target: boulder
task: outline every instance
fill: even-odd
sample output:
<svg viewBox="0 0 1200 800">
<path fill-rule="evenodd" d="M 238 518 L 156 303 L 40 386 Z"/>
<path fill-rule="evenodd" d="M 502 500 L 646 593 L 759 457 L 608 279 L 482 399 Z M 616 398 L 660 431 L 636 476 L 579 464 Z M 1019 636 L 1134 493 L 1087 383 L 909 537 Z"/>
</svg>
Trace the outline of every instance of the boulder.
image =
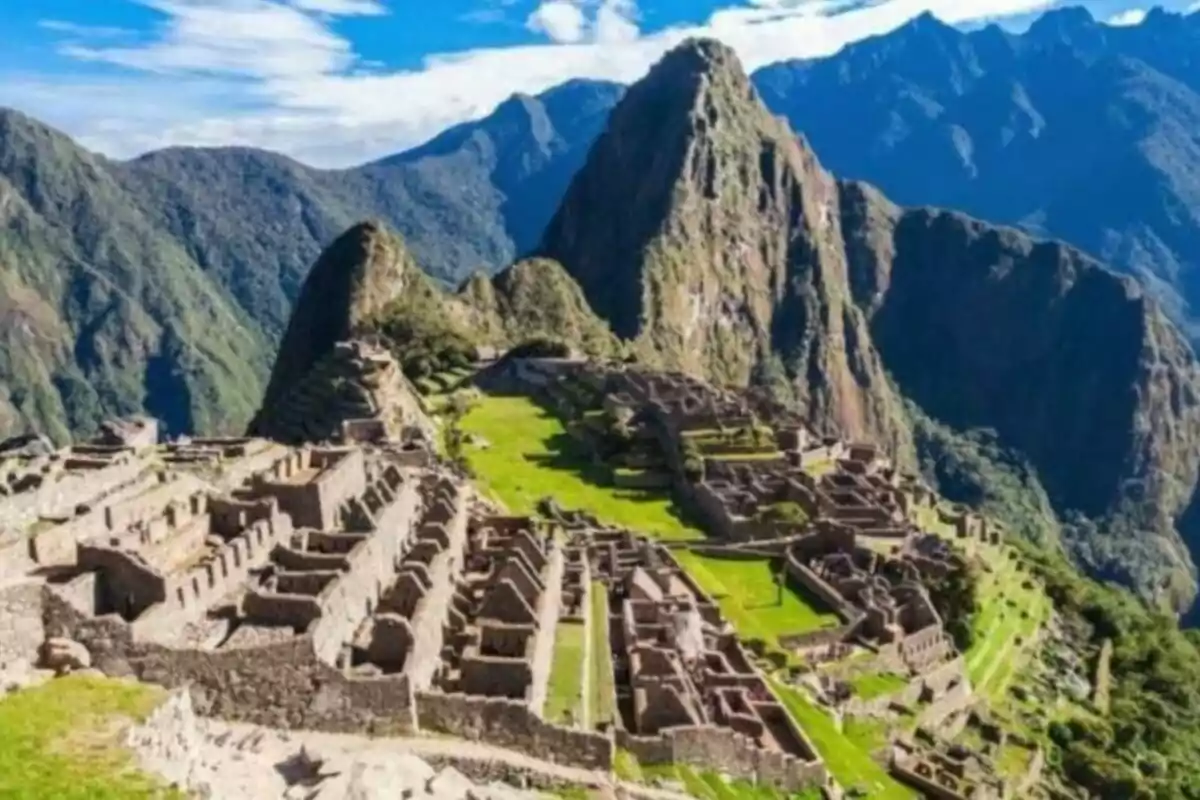
<svg viewBox="0 0 1200 800">
<path fill-rule="evenodd" d="M 51 638 L 43 642 L 40 651 L 41 666 L 47 669 L 54 670 L 57 675 L 64 675 L 78 670 L 91 669 L 91 656 L 86 647 L 80 643 L 70 639 L 62 638 Z"/>
</svg>

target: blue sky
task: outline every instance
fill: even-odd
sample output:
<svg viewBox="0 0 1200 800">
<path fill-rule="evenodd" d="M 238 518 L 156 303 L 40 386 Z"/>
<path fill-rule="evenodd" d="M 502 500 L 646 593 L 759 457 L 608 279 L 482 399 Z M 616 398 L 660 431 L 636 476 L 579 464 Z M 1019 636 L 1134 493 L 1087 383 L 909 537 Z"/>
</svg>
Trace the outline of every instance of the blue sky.
<svg viewBox="0 0 1200 800">
<path fill-rule="evenodd" d="M 859 38 L 888 31 L 925 10 L 950 23 L 967 26 L 993 20 L 1019 28 L 1034 14 L 1061 4 L 1055 0 L 41 0 L 0 2 L 0 105 L 15 107 L 65 130 L 91 148 L 121 158 L 167 145 L 249 145 L 270 148 L 321 166 L 346 166 L 413 146 L 455 123 L 484 115 L 515 91 L 535 93 L 574 76 L 634 81 L 668 48 L 689 35 L 712 35 L 735 47 L 749 69 L 786 58 L 826 55 Z M 1149 6 L 1148 0 L 1093 0 L 1083 3 L 1101 21 L 1136 22 Z M 1175 12 L 1200 6 L 1198 0 L 1168 0 L 1157 4 Z"/>
</svg>

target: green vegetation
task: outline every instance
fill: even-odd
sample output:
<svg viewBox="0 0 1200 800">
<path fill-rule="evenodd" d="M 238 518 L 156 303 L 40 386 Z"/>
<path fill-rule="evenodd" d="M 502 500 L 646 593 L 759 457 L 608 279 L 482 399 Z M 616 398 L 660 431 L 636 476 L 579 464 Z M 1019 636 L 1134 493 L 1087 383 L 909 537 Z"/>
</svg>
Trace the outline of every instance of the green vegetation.
<svg viewBox="0 0 1200 800">
<path fill-rule="evenodd" d="M 840 620 L 817 599 L 811 597 L 792 582 L 785 579 L 781 587 L 779 568 L 768 559 L 736 559 L 705 555 L 685 550 L 676 550 L 675 555 L 680 564 L 719 605 L 723 614 L 734 626 L 743 638 L 761 640 L 769 650 L 779 650 L 779 637 L 836 626 Z"/>
<path fill-rule="evenodd" d="M 542 336 L 523 341 L 512 348 L 504 355 L 509 358 L 564 358 L 570 356 L 572 348 L 569 343 L 559 339 L 546 336 Z"/>
<path fill-rule="evenodd" d="M 896 781 L 858 745 L 849 737 L 837 729 L 835 722 L 805 697 L 802 691 L 774 681 L 772 686 L 780 700 L 805 731 L 835 779 L 846 789 L 857 788 L 864 790 L 871 800 L 898 800 L 918 797 L 916 793 Z"/>
<path fill-rule="evenodd" d="M 874 754 L 887 746 L 889 739 L 889 724 L 884 720 L 868 717 L 847 716 L 843 721 L 843 735 L 859 749 L 870 754 Z"/>
<path fill-rule="evenodd" d="M 799 793 L 789 795 L 768 786 L 754 784 L 744 780 L 728 781 L 719 774 L 682 764 L 667 764 L 641 765 L 630 752 L 618 749 L 615 756 L 614 771 L 621 780 L 635 782 L 677 784 L 680 789 L 698 800 L 820 800 L 822 794 L 819 788 L 811 788 Z"/>
<path fill-rule="evenodd" d="M 583 675 L 585 654 L 587 649 L 585 626 L 577 622 L 564 620 L 557 625 L 551 673 L 548 680 L 545 713 L 547 719 L 563 723 L 582 723 L 583 697 Z"/>
<path fill-rule="evenodd" d="M 1030 574 L 1020 568 L 1021 562 L 1009 547 L 980 546 L 978 552 L 988 559 L 991 571 L 983 574 L 979 584 L 979 612 L 971 621 L 971 646 L 964 651 L 968 674 L 976 691 L 994 702 L 1003 698 L 1021 664 L 1030 657 L 1035 647 L 1038 630 L 1047 618 L 1048 602 L 1039 584 L 1030 580 Z"/>
<path fill-rule="evenodd" d="M 482 275 L 471 279 L 459 294 L 459 298 L 471 307 L 476 330 L 490 342 L 519 348 L 518 355 L 564 356 L 573 348 L 596 357 L 612 356 L 620 353 L 622 348 L 607 326 L 590 308 L 579 286 L 561 264 L 549 259 L 535 258 L 520 261 L 499 273 L 490 281 Z"/>
<path fill-rule="evenodd" d="M 798 525 L 803 525 L 809 521 L 808 516 L 800 505 L 794 502 L 780 502 L 760 507 L 757 517 L 762 522 L 783 522 Z"/>
<path fill-rule="evenodd" d="M 540 500 L 550 496 L 563 507 L 585 509 L 609 523 L 675 541 L 700 540 L 704 534 L 680 520 L 666 492 L 618 489 L 602 484 L 604 470 L 592 463 L 579 445 L 568 436 L 561 421 L 528 398 L 484 396 L 474 405 L 462 420 L 461 429 L 486 441 L 486 447 L 467 447 L 467 458 L 473 471 L 483 485 L 514 513 L 534 514 Z"/>
<path fill-rule="evenodd" d="M 897 692 L 904 688 L 909 682 L 908 678 L 894 673 L 865 673 L 850 677 L 849 682 L 856 695 L 864 700 L 870 700 Z"/>
<path fill-rule="evenodd" d="M 133 770 L 130 755 L 121 749 L 121 735 L 126 724 L 143 718 L 164 698 L 160 689 L 136 683 L 81 676 L 69 676 L 31 689 L 20 691 L 0 701 L 0 796 L 14 800 L 50 798 L 57 800 L 132 800 L 136 798 L 171 798 L 182 797 Z"/>
<path fill-rule="evenodd" d="M 1061 555 L 1026 545 L 1020 547 L 1059 613 L 1069 622 L 1086 630 L 1090 639 L 1085 644 L 1098 649 L 1111 640 L 1112 651 L 1109 666 L 1109 712 L 1106 717 L 1079 711 L 1051 721 L 1046 730 L 1049 749 L 1048 762 L 1058 766 L 1070 780 L 1103 797 L 1187 798 L 1200 796 L 1200 773 L 1195 762 L 1200 749 L 1200 649 L 1195 631 L 1181 631 L 1172 617 L 1146 608 L 1127 591 L 1084 579 Z"/>
<path fill-rule="evenodd" d="M 473 363 L 477 344 L 475 337 L 452 311 L 450 299 L 424 274 L 418 272 L 412 275 L 404 291 L 383 313 L 377 323 L 378 329 L 407 376 L 413 381 L 422 380 L 444 391 L 446 387 L 433 376 L 467 368 Z"/>
<path fill-rule="evenodd" d="M 592 583 L 590 596 L 591 646 L 589 662 L 590 722 L 592 727 L 611 724 L 615 718 L 615 685 L 609 636 L 609 607 L 606 587 L 601 581 Z"/>
</svg>

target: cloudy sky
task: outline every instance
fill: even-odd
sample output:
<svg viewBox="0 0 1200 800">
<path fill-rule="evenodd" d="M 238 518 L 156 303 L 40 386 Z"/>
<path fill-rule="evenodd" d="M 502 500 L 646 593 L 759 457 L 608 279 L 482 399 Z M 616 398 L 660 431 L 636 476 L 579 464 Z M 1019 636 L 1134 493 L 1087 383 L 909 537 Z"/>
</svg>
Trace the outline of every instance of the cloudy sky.
<svg viewBox="0 0 1200 800">
<path fill-rule="evenodd" d="M 92 148 L 120 158 L 162 146 L 242 144 L 270 148 L 321 166 L 346 166 L 418 144 L 452 123 L 483 116 L 514 91 L 535 93 L 571 77 L 635 80 L 671 45 L 690 35 L 712 35 L 735 47 L 750 69 L 786 58 L 827 54 L 856 39 L 890 30 L 926 10 L 949 23 L 971 27 L 991 20 L 1018 29 L 1039 12 L 1063 4 L 1054 0 L 37 0 L 0 2 L 0 106 L 15 107 L 67 131 Z M 1097 19 L 1115 24 L 1136 24 L 1150 6 L 1149 0 L 1091 0 L 1085 4 Z M 1200 6 L 1198 0 L 1166 0 L 1156 3 L 1176 12 Z"/>
</svg>

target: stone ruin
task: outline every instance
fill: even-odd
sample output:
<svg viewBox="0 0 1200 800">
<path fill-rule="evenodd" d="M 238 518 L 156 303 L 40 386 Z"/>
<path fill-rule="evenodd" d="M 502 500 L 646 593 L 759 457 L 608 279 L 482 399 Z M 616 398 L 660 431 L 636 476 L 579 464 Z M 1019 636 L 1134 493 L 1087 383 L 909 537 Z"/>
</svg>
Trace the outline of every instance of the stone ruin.
<svg viewBox="0 0 1200 800">
<path fill-rule="evenodd" d="M 379 342 L 357 339 L 337 343 L 270 407 L 261 409 L 250 427 L 253 435 L 293 444 L 337 439 L 375 444 L 404 441 L 414 435 L 407 430 L 414 429 L 431 442 L 433 432 L 420 408 L 417 395 L 394 358 Z"/>
<path fill-rule="evenodd" d="M 578 413 L 599 406 L 634 423 L 636 441 L 655 440 L 668 461 L 674 460 L 674 495 L 700 519 L 715 543 L 750 549 L 783 561 L 789 578 L 835 611 L 843 622 L 839 627 L 785 638 L 784 647 L 821 653 L 845 643 L 860 643 L 877 653 L 877 664 L 911 675 L 938 674 L 919 693 L 929 701 L 962 690 L 966 679 L 941 680 L 942 673 L 950 673 L 958 655 L 924 584 L 964 565 L 948 543 L 922 530 L 931 519 L 953 530 L 959 538 L 998 544 L 1002 528 L 960 508 L 939 507 L 936 495 L 917 478 L 900 472 L 876 447 L 814 435 L 799 417 L 758 392 L 720 389 L 688 376 L 633 368 L 585 364 L 562 366 L 552 380 L 530 388 L 564 413 Z M 769 429 L 771 442 L 731 443 L 712 433 Z M 699 476 L 688 475 L 679 456 L 688 448 L 702 456 L 704 468 Z"/>
<path fill-rule="evenodd" d="M 559 520 L 572 535 L 572 544 L 585 551 L 596 591 L 604 591 L 615 688 L 615 741 L 647 764 L 677 762 L 767 782 L 790 791 L 825 784 L 828 775 L 811 742 L 773 693 L 712 600 L 678 564 L 668 550 L 628 531 L 605 527 L 584 514 L 564 514 Z"/>
</svg>

